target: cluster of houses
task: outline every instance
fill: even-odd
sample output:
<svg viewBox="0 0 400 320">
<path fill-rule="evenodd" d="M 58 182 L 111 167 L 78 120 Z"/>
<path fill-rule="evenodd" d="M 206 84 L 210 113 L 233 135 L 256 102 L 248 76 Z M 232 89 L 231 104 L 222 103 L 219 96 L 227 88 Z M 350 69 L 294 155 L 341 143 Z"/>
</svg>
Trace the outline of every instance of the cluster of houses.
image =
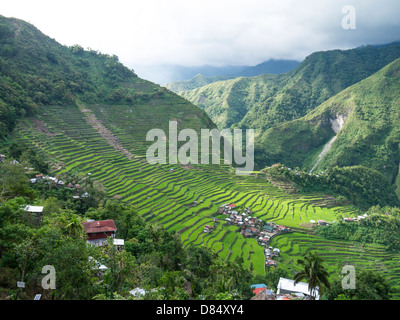
<svg viewBox="0 0 400 320">
<path fill-rule="evenodd" d="M 53 183 L 59 185 L 64 185 L 65 183 L 61 180 L 57 179 L 59 178 L 48 176 L 49 175 L 44 176 L 43 174 L 38 174 L 34 176 L 36 177 L 35 178 L 31 178 L 30 181 L 32 184 L 46 181 L 50 183 Z"/>
<path fill-rule="evenodd" d="M 369 216 L 366 214 L 362 215 L 359 215 L 355 218 L 344 218 L 343 221 L 346 222 L 355 222 L 363 220 L 367 218 Z"/>
<path fill-rule="evenodd" d="M 63 180 L 61 180 L 55 177 L 48 176 L 48 175 L 44 176 L 43 174 L 38 174 L 34 176 L 36 177 L 35 178 L 31 178 L 30 181 L 33 184 L 46 182 L 55 185 L 61 186 L 65 186 L 70 189 L 76 189 L 77 193 L 73 196 L 72 197 L 74 200 L 82 198 L 87 198 L 90 196 L 88 192 L 84 192 L 83 194 L 79 195 L 79 191 L 82 187 L 81 185 L 77 184 L 72 184 L 70 181 L 67 185 Z"/>
<path fill-rule="evenodd" d="M 269 241 L 273 236 L 281 233 L 290 231 L 290 229 L 282 225 L 278 225 L 273 222 L 269 222 L 265 223 L 260 219 L 251 216 L 252 211 L 249 207 L 241 211 L 235 210 L 236 206 L 235 204 L 230 204 L 228 205 L 223 205 L 219 207 L 218 212 L 228 216 L 225 220 L 230 224 L 236 225 L 241 228 L 240 233 L 245 237 L 250 237 L 257 238 L 259 244 L 263 246 L 267 245 Z"/>
<path fill-rule="evenodd" d="M 251 216 L 251 211 L 248 207 L 241 213 L 235 210 L 236 206 L 235 204 L 231 204 L 227 205 L 223 205 L 219 208 L 218 212 L 228 216 L 225 220 L 230 224 L 236 225 L 240 227 L 244 230 L 243 235 L 248 236 L 252 236 L 262 224 L 262 221 Z"/>
<path fill-rule="evenodd" d="M 232 203 L 233 204 L 225 204 L 219 207 L 218 212 L 228 216 L 225 220 L 230 224 L 239 226 L 241 229 L 240 233 L 245 237 L 249 237 L 256 238 L 258 242 L 261 246 L 267 246 L 271 238 L 274 236 L 291 230 L 285 226 L 276 224 L 273 221 L 264 223 L 262 220 L 251 216 L 252 211 L 248 207 L 240 212 L 236 209 L 236 205 Z M 265 258 L 265 266 L 276 266 L 276 261 L 271 258 L 275 256 L 279 256 L 280 250 L 276 248 L 269 247 L 264 250 Z"/>
<path fill-rule="evenodd" d="M 271 258 L 276 257 L 278 257 L 280 254 L 280 250 L 277 248 L 269 247 L 264 250 L 265 260 L 265 266 L 269 267 L 272 266 L 276 266 L 276 261 Z"/>
<path fill-rule="evenodd" d="M 3 164 L 6 160 L 6 156 L 4 154 L 0 154 L 0 162 L 3 162 Z M 20 163 L 16 160 L 13 160 L 9 162 L 10 164 L 15 165 L 19 164 Z"/>
</svg>

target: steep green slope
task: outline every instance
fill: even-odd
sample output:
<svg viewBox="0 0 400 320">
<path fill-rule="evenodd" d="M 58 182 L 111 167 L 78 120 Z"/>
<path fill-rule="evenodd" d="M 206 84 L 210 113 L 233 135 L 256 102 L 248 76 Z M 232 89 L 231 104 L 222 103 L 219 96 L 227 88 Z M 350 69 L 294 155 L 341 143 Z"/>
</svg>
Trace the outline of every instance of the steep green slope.
<svg viewBox="0 0 400 320">
<path fill-rule="evenodd" d="M 213 83 L 197 89 L 182 92 L 181 95 L 205 110 L 211 118 L 220 128 L 234 126 L 257 129 L 260 134 L 274 125 L 302 117 L 326 100 L 350 86 L 373 74 L 394 60 L 400 57 L 400 43 L 394 43 L 386 46 L 376 47 L 371 46 L 344 51 L 336 50 L 311 54 L 294 71 L 281 75 L 265 75 L 249 78 L 241 78 Z"/>
<path fill-rule="evenodd" d="M 15 86 L 16 92 L 2 86 L 4 93 L 13 93 L 15 97 L 28 97 L 37 107 L 34 113 L 16 116 L 17 126 L 0 146 L 0 150 L 8 156 L 9 143 L 13 142 L 35 149 L 41 158 L 50 164 L 50 175 L 60 177 L 68 188 L 69 183 L 83 186 L 93 184 L 99 188 L 103 187 L 107 198 L 116 199 L 122 203 L 132 204 L 139 215 L 151 224 L 161 224 L 169 231 L 178 233 L 185 247 L 202 246 L 212 249 L 227 261 L 233 261 L 237 256 L 243 258 L 245 266 L 256 274 L 262 275 L 266 273 L 264 247 L 258 244 L 257 238 L 242 236 L 240 227 L 230 224 L 217 211 L 222 204 L 235 203 L 238 210 L 250 208 L 254 217 L 292 228 L 297 232 L 284 234 L 272 239 L 271 245 L 282 249 L 282 256 L 277 258 L 278 266 L 284 270 L 298 271 L 299 267 L 292 262 L 316 247 L 328 259 L 330 276 L 335 280 L 344 264 L 353 264 L 360 268 L 372 269 L 390 280 L 398 288 L 399 278 L 398 267 L 398 253 L 388 253 L 382 245 L 355 246 L 354 242 L 329 240 L 308 235 L 310 221 L 321 219 L 331 222 L 336 221 L 339 215 L 354 216 L 360 213 L 353 205 L 337 206 L 334 200 L 322 194 L 288 194 L 275 187 L 261 176 L 235 176 L 228 165 L 151 165 L 144 158 L 145 151 L 144 136 L 150 128 L 166 128 L 169 120 L 177 120 L 180 128 L 187 127 L 197 130 L 214 126 L 205 112 L 169 91 L 136 77 L 131 71 L 118 71 L 107 73 L 108 66 L 118 69 L 123 67 L 115 58 L 84 51 L 78 46 L 67 48 L 60 46 L 38 33 L 27 24 L 17 21 L 17 38 L 26 29 L 26 42 L 31 44 L 25 48 L 22 44 L 15 47 L 18 53 L 10 60 L 8 77 L 3 73 L 4 81 Z M 48 43 L 51 60 L 58 62 L 55 67 L 48 61 L 38 59 L 37 66 L 26 66 L 26 72 L 22 67 L 27 61 L 31 63 L 29 50 L 41 50 L 41 43 Z M 82 82 L 81 92 L 74 91 L 70 76 L 79 76 L 81 72 L 88 72 L 86 80 Z M 37 78 L 48 80 L 50 91 L 33 86 Z M 57 86 L 57 81 L 64 81 L 67 90 L 51 91 Z M 48 100 L 36 100 L 34 92 L 43 93 Z M 212 232 L 203 232 L 206 224 L 216 226 Z M 284 77 L 264 76 L 263 79 L 280 80 Z M 259 87 L 254 86 L 254 95 L 263 85 L 260 80 Z M 14 20 L 5 20 L 11 28 Z M 78 60 L 88 66 L 80 68 Z M 23 168 L 31 165 L 22 162 Z M 82 201 L 72 198 L 67 201 Z M 23 83 L 24 78 L 32 80 Z"/>
<path fill-rule="evenodd" d="M 379 171 L 385 176 L 390 184 L 398 183 L 398 176 L 400 153 L 399 147 L 400 139 L 400 58 L 393 62 L 368 78 L 348 88 L 330 99 L 302 118 L 288 122 L 267 130 L 260 139 L 264 154 L 258 154 L 260 163 L 267 165 L 280 162 L 292 167 L 300 167 L 310 170 L 322 170 L 327 168 L 360 165 Z M 323 149 L 323 148 L 331 143 L 330 148 Z M 268 159 L 265 163 L 263 159 Z"/>
<path fill-rule="evenodd" d="M 137 108 L 151 115 L 151 108 L 155 105 L 164 105 L 163 114 L 164 121 L 181 112 L 179 118 L 181 127 L 190 126 L 195 118 L 206 127 L 213 127 L 212 123 L 204 112 L 175 94 L 152 83 L 141 79 L 131 70 L 127 68 L 118 61 L 118 57 L 100 53 L 91 49 L 85 50 L 78 45 L 71 47 L 65 47 L 46 36 L 33 26 L 21 20 L 0 16 L 0 139 L 5 137 L 8 132 L 13 128 L 18 118 L 25 116 L 32 116 L 41 108 L 45 108 L 50 105 L 71 105 L 77 102 L 106 104 L 111 105 L 126 105 L 137 112 Z M 147 119 L 150 128 L 154 128 L 151 119 Z M 193 119 L 185 124 L 187 118 Z"/>
<path fill-rule="evenodd" d="M 220 128 L 228 128 L 241 122 L 252 109 L 258 101 L 266 101 L 277 92 L 285 85 L 286 76 L 282 75 L 277 75 L 268 74 L 250 78 L 241 77 L 225 81 L 219 81 L 197 89 L 179 93 L 185 98 L 204 109 L 214 122 Z M 248 128 L 259 128 L 256 126 L 252 126 Z"/>
<path fill-rule="evenodd" d="M 209 233 L 203 231 L 205 224 L 214 225 L 213 217 L 217 214 L 219 206 L 229 203 L 235 203 L 237 207 L 249 208 L 253 211 L 252 215 L 266 221 L 271 221 L 301 230 L 305 230 L 301 224 L 322 218 L 334 222 L 339 211 L 351 215 L 356 213 L 354 206 L 328 207 L 323 194 L 303 195 L 290 195 L 280 190 L 261 177 L 257 179 L 253 176 L 237 176 L 231 172 L 229 166 L 207 165 L 151 165 L 143 158 L 145 150 L 136 146 L 129 133 L 129 126 L 132 122 L 141 120 L 121 106 L 86 105 L 83 110 L 73 106 L 51 106 L 45 110 L 39 112 L 36 119 L 43 123 L 39 128 L 36 124 L 35 119 L 27 118 L 21 121 L 13 134 L 14 141 L 35 147 L 44 159 L 51 163 L 51 174 L 62 178 L 66 184 L 70 182 L 85 185 L 89 172 L 91 180 L 103 186 L 108 198 L 114 198 L 124 203 L 134 205 L 138 213 L 149 222 L 162 224 L 168 231 L 178 231 L 185 246 L 205 246 L 211 248 L 228 259 L 233 259 L 237 256 L 243 256 L 246 266 L 253 269 L 256 274 L 264 274 L 264 264 L 263 247 L 258 244 L 256 239 L 243 237 L 238 226 L 234 226 L 225 221 L 225 216 L 220 215 L 216 230 Z M 94 114 L 100 124 L 120 137 L 120 148 L 115 148 L 104 135 L 100 136 L 97 130 L 99 124 L 88 121 Z M 239 246 L 233 246 L 231 240 L 236 237 Z"/>
</svg>

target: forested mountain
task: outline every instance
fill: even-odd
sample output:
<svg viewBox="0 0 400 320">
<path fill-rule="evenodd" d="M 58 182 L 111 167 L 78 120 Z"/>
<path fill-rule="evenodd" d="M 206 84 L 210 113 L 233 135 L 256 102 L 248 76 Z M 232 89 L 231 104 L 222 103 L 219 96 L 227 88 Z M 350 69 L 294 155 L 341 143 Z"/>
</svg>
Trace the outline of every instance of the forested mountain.
<svg viewBox="0 0 400 320">
<path fill-rule="evenodd" d="M 35 114 L 39 108 L 44 108 L 50 105 L 71 105 L 79 101 L 90 104 L 100 103 L 113 104 L 124 104 L 140 108 L 152 101 L 157 101 L 159 105 L 166 101 L 165 105 L 173 106 L 163 110 L 169 115 L 177 114 L 179 108 L 183 106 L 188 107 L 188 113 L 198 114 L 199 121 L 207 127 L 213 125 L 205 113 L 178 96 L 148 81 L 141 79 L 132 71 L 119 62 L 117 56 L 110 56 L 91 49 L 86 50 L 78 45 L 67 47 L 61 45 L 54 40 L 46 36 L 33 26 L 21 20 L 0 16 L 0 138 L 4 138 L 13 128 L 18 118 Z"/>
<path fill-rule="evenodd" d="M 249 67 L 236 74 L 237 77 L 241 76 L 246 77 L 251 77 L 260 75 L 265 74 L 279 74 L 286 73 L 295 69 L 301 62 L 294 60 L 275 59 L 271 59 L 263 62 L 251 67 Z"/>
<path fill-rule="evenodd" d="M 266 159 L 265 165 L 281 162 L 293 167 L 297 166 L 311 170 L 322 170 L 336 166 L 343 167 L 358 165 L 362 165 L 382 173 L 390 184 L 396 184 L 398 194 L 400 194 L 400 185 L 398 176 L 400 155 L 399 151 L 400 141 L 400 59 L 397 59 L 376 73 L 334 96 L 303 117 L 266 130 L 260 138 L 260 144 L 264 147 L 256 153 L 261 164 Z M 330 145 L 330 149 L 326 149 L 318 161 L 318 157 L 326 145 Z"/>
<path fill-rule="evenodd" d="M 302 117 L 326 100 L 350 86 L 373 74 L 400 56 L 400 43 L 394 43 L 390 45 L 376 47 L 370 46 L 349 50 L 336 50 L 314 53 L 309 56 L 294 70 L 285 74 L 277 75 L 264 75 L 248 78 L 240 78 L 224 81 L 215 82 L 199 88 L 182 92 L 180 94 L 205 110 L 216 124 L 221 128 L 231 127 L 231 126 L 257 129 L 261 133 L 274 125 Z"/>
<path fill-rule="evenodd" d="M 280 278 L 292 279 L 306 270 L 300 260 L 312 253 L 332 287 L 324 286 L 322 294 L 329 299 L 387 299 L 400 297 L 398 262 L 400 258 L 400 211 L 392 183 L 398 169 L 398 100 L 399 74 L 398 45 L 314 54 L 291 73 L 237 79 L 209 84 L 221 90 L 211 94 L 229 104 L 225 111 L 211 104 L 212 97 L 202 97 L 210 103 L 209 112 L 219 124 L 246 127 L 246 123 L 260 129 L 258 138 L 267 149 L 256 150 L 256 156 L 263 166 L 275 161 L 291 164 L 291 159 L 318 172 L 313 174 L 284 166 L 275 166 L 243 176 L 237 175 L 230 164 L 153 164 L 146 160 L 145 134 L 151 129 L 167 129 L 169 121 L 175 120 L 180 128 L 203 129 L 216 127 L 205 111 L 165 88 L 141 79 L 112 56 L 79 46 L 65 47 L 46 36 L 29 23 L 0 16 L 0 300 L 32 300 L 39 292 L 42 300 L 233 300 L 254 298 L 253 284 L 264 284 L 276 291 Z M 98 246 L 89 245 L 88 240 L 95 232 L 85 229 L 87 220 L 115 222 L 115 238 L 108 238 Z M 344 292 L 340 286 L 342 266 L 357 266 L 357 291 Z M 303 187 L 290 193 L 270 178 L 274 173 L 279 177 L 285 175 Z M 43 267 L 52 267 L 56 272 L 54 288 L 45 285 Z M 317 163 L 318 155 L 332 141 L 330 150 Z M 334 168 L 320 175 L 319 170 L 336 165 L 353 167 Z M 343 220 L 351 217 L 355 224 L 343 227 Z M 245 101 L 247 110 L 240 108 Z M 268 247 L 274 248 L 272 257 Z"/>
</svg>

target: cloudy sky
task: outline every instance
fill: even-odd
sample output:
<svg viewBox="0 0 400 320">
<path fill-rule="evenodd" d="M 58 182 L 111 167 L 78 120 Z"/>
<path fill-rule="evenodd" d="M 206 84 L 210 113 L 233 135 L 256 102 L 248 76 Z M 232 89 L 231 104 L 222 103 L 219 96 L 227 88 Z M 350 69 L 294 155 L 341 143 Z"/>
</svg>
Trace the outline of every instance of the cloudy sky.
<svg viewBox="0 0 400 320">
<path fill-rule="evenodd" d="M 80 44 L 84 47 L 119 56 L 121 62 L 132 68 L 144 65 L 175 64 L 188 66 L 211 65 L 254 65 L 272 58 L 293 59 L 301 60 L 310 53 L 321 50 L 351 48 L 365 44 L 377 44 L 400 40 L 400 0 L 204 0 L 142 0 L 138 1 L 108 0 L 71 0 L 67 1 L 31 0 L 1 0 L 0 14 L 7 17 L 16 17 L 30 22 L 47 35 L 66 45 Z M 342 20 L 348 23 L 352 22 L 342 10 L 345 5 L 351 5 L 355 10 L 355 29 L 343 29 Z"/>
</svg>

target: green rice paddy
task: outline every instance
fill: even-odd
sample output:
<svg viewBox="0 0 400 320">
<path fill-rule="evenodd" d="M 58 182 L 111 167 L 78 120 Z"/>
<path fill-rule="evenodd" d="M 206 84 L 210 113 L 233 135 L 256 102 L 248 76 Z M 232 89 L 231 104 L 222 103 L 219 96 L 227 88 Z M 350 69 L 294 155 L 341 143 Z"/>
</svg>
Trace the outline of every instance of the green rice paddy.
<svg viewBox="0 0 400 320">
<path fill-rule="evenodd" d="M 117 136 L 120 144 L 135 156 L 131 160 L 112 146 L 87 122 L 83 113 L 76 106 L 64 107 L 54 106 L 46 109 L 39 117 L 46 126 L 47 132 L 40 131 L 28 119 L 21 123 L 17 131 L 17 138 L 37 147 L 53 164 L 63 165 L 56 173 L 61 175 L 74 174 L 83 177 L 91 172 L 91 178 L 101 182 L 105 188 L 109 197 L 117 197 L 122 201 L 134 205 L 140 215 L 150 222 L 159 223 L 169 230 L 178 232 L 185 246 L 204 246 L 210 248 L 227 260 L 233 259 L 237 256 L 242 256 L 246 266 L 259 274 L 263 274 L 265 270 L 264 248 L 259 245 L 255 239 L 242 237 L 237 226 L 228 225 L 222 218 L 215 225 L 215 229 L 208 233 L 204 232 L 204 225 L 214 225 L 212 218 L 221 204 L 234 203 L 238 206 L 251 208 L 253 216 L 292 228 L 297 231 L 274 237 L 269 245 L 281 249 L 281 256 L 275 259 L 280 266 L 296 271 L 296 261 L 312 249 L 318 251 L 327 263 L 330 274 L 335 277 L 346 262 L 359 268 L 375 270 L 387 276 L 395 288 L 399 290 L 400 276 L 400 255 L 387 253 L 382 246 L 374 245 L 365 245 L 320 239 L 307 233 L 303 226 L 311 220 L 335 221 L 338 212 L 351 214 L 353 207 L 321 207 L 314 204 L 314 200 L 321 200 L 322 196 L 310 196 L 290 195 L 278 189 L 265 180 L 251 176 L 237 176 L 231 173 L 228 166 L 206 165 L 174 165 L 148 164 L 145 157 L 146 147 L 145 134 L 149 128 L 142 115 L 133 112 L 126 106 L 88 106 L 100 121 Z M 159 120 L 160 128 L 165 120 L 161 116 Z"/>
</svg>

